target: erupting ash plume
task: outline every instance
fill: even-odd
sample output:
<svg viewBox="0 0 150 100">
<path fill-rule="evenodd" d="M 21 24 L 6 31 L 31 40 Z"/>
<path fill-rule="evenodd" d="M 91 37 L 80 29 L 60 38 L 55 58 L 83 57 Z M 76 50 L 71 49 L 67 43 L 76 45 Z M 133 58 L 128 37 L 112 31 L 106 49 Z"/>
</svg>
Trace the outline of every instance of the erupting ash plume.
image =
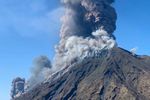
<svg viewBox="0 0 150 100">
<path fill-rule="evenodd" d="M 109 49 L 115 46 L 116 45 L 115 38 L 113 34 L 113 33 L 116 28 L 116 23 L 117 15 L 114 8 L 112 6 L 112 2 L 113 4 L 114 0 L 62 0 L 62 2 L 65 8 L 65 14 L 62 18 L 62 26 L 60 34 L 61 39 L 59 45 L 56 46 L 56 53 L 54 65 L 55 68 L 60 67 L 64 67 L 69 64 L 73 61 L 78 59 L 82 59 L 90 51 L 100 50 L 104 48 Z"/>
<path fill-rule="evenodd" d="M 102 50 L 106 49 L 110 49 L 116 46 L 115 38 L 113 34 L 113 33 L 116 28 L 116 22 L 117 16 L 115 10 L 112 6 L 113 1 L 115 0 L 62 0 L 65 9 L 65 13 L 63 17 L 61 18 L 62 22 L 62 25 L 60 35 L 61 39 L 59 43 L 56 47 L 55 50 L 56 50 L 56 54 L 54 58 L 53 66 L 51 69 L 51 63 L 47 57 L 43 56 L 42 56 L 38 58 L 34 61 L 34 66 L 32 70 L 32 75 L 30 79 L 28 80 L 27 84 L 29 88 L 30 89 L 36 85 L 35 83 L 39 83 L 46 79 L 48 79 L 57 72 L 58 72 L 66 67 L 71 65 L 73 63 L 78 61 L 82 61 L 82 59 L 86 58 L 90 55 L 94 56 L 95 55 L 100 55 L 97 53 L 101 53 Z M 89 53 L 93 53 L 94 54 L 89 54 Z"/>
<path fill-rule="evenodd" d="M 115 0 L 62 0 L 63 3 L 66 9 L 65 16 L 64 14 L 63 19 L 62 17 L 63 23 L 61 31 L 61 38 L 64 38 L 72 36 L 77 36 L 88 37 L 92 37 L 92 35 L 91 33 L 102 28 L 106 31 L 107 31 L 110 36 L 114 36 L 112 34 L 116 28 L 116 22 L 117 16 L 115 10 L 111 5 L 114 1 Z"/>
<path fill-rule="evenodd" d="M 51 63 L 49 59 L 47 59 L 49 58 L 45 56 L 41 56 L 36 58 L 35 59 L 33 62 L 33 66 L 31 70 L 31 74 L 32 74 L 30 79 L 29 79 L 27 84 L 28 86 L 26 87 L 31 88 L 35 86 L 35 85 L 43 81 L 47 78 L 51 71 L 50 72 L 52 65 L 51 67 Z"/>
<path fill-rule="evenodd" d="M 63 4 L 65 9 L 65 13 L 63 17 L 61 18 L 62 22 L 62 25 L 60 33 L 61 40 L 54 50 L 56 50 L 56 54 L 54 58 L 53 66 L 52 68 L 51 63 L 49 59 L 45 56 L 41 56 L 34 61 L 34 66 L 32 69 L 32 74 L 30 78 L 27 82 L 25 88 L 27 91 L 32 89 L 33 87 L 42 82 L 53 79 L 52 75 L 53 76 L 59 76 L 68 71 L 72 63 L 78 63 L 79 60 L 82 64 L 82 60 L 86 60 L 87 58 L 94 57 L 101 57 L 102 50 L 103 51 L 107 51 L 107 50 L 112 48 L 117 45 L 113 33 L 115 31 L 116 27 L 116 23 L 117 15 L 114 8 L 112 6 L 112 2 L 113 4 L 114 0 L 60 0 Z"/>
<path fill-rule="evenodd" d="M 43 82 L 45 80 L 49 80 L 49 78 L 53 79 L 52 76 L 58 75 L 58 77 L 64 73 L 68 70 L 69 70 L 71 64 L 80 61 L 81 63 L 83 59 L 86 60 L 86 58 L 92 57 L 96 56 L 96 58 L 101 56 L 102 51 L 107 51 L 107 50 L 112 48 L 117 45 L 113 33 L 115 31 L 116 27 L 116 23 L 117 15 L 114 8 L 112 6 L 112 2 L 113 4 L 114 0 L 61 0 L 62 4 L 63 4 L 65 9 L 65 13 L 63 17 L 61 18 L 62 22 L 62 25 L 60 33 L 61 40 L 54 50 L 56 50 L 56 54 L 54 58 L 53 66 L 52 68 L 51 63 L 48 58 L 44 56 L 40 56 L 39 58 L 35 59 L 31 77 L 26 84 L 27 90 L 31 89 L 39 83 Z"/>
</svg>

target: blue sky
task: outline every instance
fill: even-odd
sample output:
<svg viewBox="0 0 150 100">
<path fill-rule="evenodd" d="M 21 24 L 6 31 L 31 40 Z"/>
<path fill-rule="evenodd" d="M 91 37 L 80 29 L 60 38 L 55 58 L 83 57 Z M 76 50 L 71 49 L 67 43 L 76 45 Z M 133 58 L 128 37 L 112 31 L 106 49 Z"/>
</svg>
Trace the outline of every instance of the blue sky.
<svg viewBox="0 0 150 100">
<path fill-rule="evenodd" d="M 60 19 L 59 19 L 62 14 L 62 9 L 59 4 L 59 1 L 55 0 L 0 0 L 0 100 L 9 100 L 9 95 L 11 87 L 11 83 L 12 79 L 18 76 L 28 78 L 30 75 L 30 68 L 32 64 L 32 60 L 36 57 L 40 55 L 46 55 L 52 60 L 54 53 L 54 45 L 58 43 L 59 39 Z M 150 44 L 149 46 L 150 41 L 149 36 L 150 38 L 150 19 L 149 21 L 150 13 L 150 1 L 148 0 L 134 0 L 116 0 L 116 3 L 114 5 L 117 11 L 118 15 L 117 25 L 117 29 L 114 33 L 117 39 L 118 45 L 128 50 L 135 47 L 137 48 L 137 54 L 142 54 L 150 55 Z"/>
</svg>

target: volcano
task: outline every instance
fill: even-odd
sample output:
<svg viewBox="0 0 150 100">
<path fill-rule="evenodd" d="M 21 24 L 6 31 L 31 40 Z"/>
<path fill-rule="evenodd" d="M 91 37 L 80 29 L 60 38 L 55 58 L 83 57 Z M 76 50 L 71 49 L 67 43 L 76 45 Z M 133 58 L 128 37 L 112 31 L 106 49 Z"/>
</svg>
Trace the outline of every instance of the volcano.
<svg viewBox="0 0 150 100">
<path fill-rule="evenodd" d="M 33 89 L 23 94 L 17 98 L 13 99 L 16 100 L 150 100 L 150 77 L 149 79 L 150 73 L 150 57 L 148 56 L 142 56 L 134 55 L 130 52 L 121 48 L 117 47 L 113 48 L 106 52 L 106 51 L 101 52 L 101 53 L 100 57 L 96 57 L 86 58 L 82 61 L 78 62 L 74 62 L 71 64 L 69 69 L 63 69 L 62 73 L 61 71 L 55 74 L 51 80 L 47 81 L 44 82 L 38 85 Z M 66 72 L 64 71 L 67 70 Z"/>
<path fill-rule="evenodd" d="M 150 100 L 150 56 L 140 56 L 118 47 L 114 33 L 116 26 L 117 14 L 113 6 L 114 0 L 61 0 L 65 10 L 62 18 L 62 24 L 60 32 L 60 40 L 58 44 L 55 49 L 56 53 L 55 54 L 54 60 L 51 67 L 50 61 L 45 57 L 39 60 L 36 68 L 38 73 L 33 73 L 34 77 L 30 79 L 25 83 L 22 79 L 13 82 L 13 89 L 12 96 L 13 100 Z M 48 74 L 45 74 L 48 69 L 44 69 L 49 67 Z M 41 76 L 43 81 L 38 81 L 39 77 L 41 80 Z M 37 78 L 37 80 L 34 79 Z"/>
</svg>

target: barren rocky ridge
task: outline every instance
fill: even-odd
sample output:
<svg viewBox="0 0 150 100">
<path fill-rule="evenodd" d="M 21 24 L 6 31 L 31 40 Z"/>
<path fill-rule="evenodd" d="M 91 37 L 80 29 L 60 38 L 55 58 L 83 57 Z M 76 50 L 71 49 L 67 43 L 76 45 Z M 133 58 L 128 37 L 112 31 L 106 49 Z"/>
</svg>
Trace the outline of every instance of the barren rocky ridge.
<svg viewBox="0 0 150 100">
<path fill-rule="evenodd" d="M 86 59 L 81 63 L 75 64 L 70 70 L 65 73 L 60 77 L 54 80 L 48 81 L 50 82 L 45 82 L 39 85 L 33 89 L 33 90 L 26 93 L 15 99 L 16 100 L 150 100 L 150 77 L 149 79 L 150 73 L 150 57 L 148 56 L 141 56 L 133 55 L 129 52 L 123 49 L 119 48 L 114 48 L 110 51 L 110 55 L 107 57 L 105 53 L 103 53 L 101 58 L 97 59 L 96 58 L 90 59 Z"/>
</svg>

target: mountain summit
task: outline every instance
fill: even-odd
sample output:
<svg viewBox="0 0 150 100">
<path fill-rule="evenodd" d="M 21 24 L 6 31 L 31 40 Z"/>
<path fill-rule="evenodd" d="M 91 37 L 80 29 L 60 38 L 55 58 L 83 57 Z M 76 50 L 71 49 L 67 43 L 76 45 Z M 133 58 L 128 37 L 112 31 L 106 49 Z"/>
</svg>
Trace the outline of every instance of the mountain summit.
<svg viewBox="0 0 150 100">
<path fill-rule="evenodd" d="M 150 77 L 149 79 L 150 73 L 150 57 L 148 56 L 140 56 L 134 55 L 131 53 L 121 48 L 113 48 L 112 50 L 100 52 L 102 53 L 97 57 L 85 58 L 84 60 L 77 63 L 75 62 L 70 65 L 71 67 L 64 73 L 60 72 L 54 75 L 53 76 L 50 81 L 46 81 L 38 85 L 33 89 L 13 100 L 150 100 Z M 65 68 L 63 71 L 64 72 Z"/>
</svg>

